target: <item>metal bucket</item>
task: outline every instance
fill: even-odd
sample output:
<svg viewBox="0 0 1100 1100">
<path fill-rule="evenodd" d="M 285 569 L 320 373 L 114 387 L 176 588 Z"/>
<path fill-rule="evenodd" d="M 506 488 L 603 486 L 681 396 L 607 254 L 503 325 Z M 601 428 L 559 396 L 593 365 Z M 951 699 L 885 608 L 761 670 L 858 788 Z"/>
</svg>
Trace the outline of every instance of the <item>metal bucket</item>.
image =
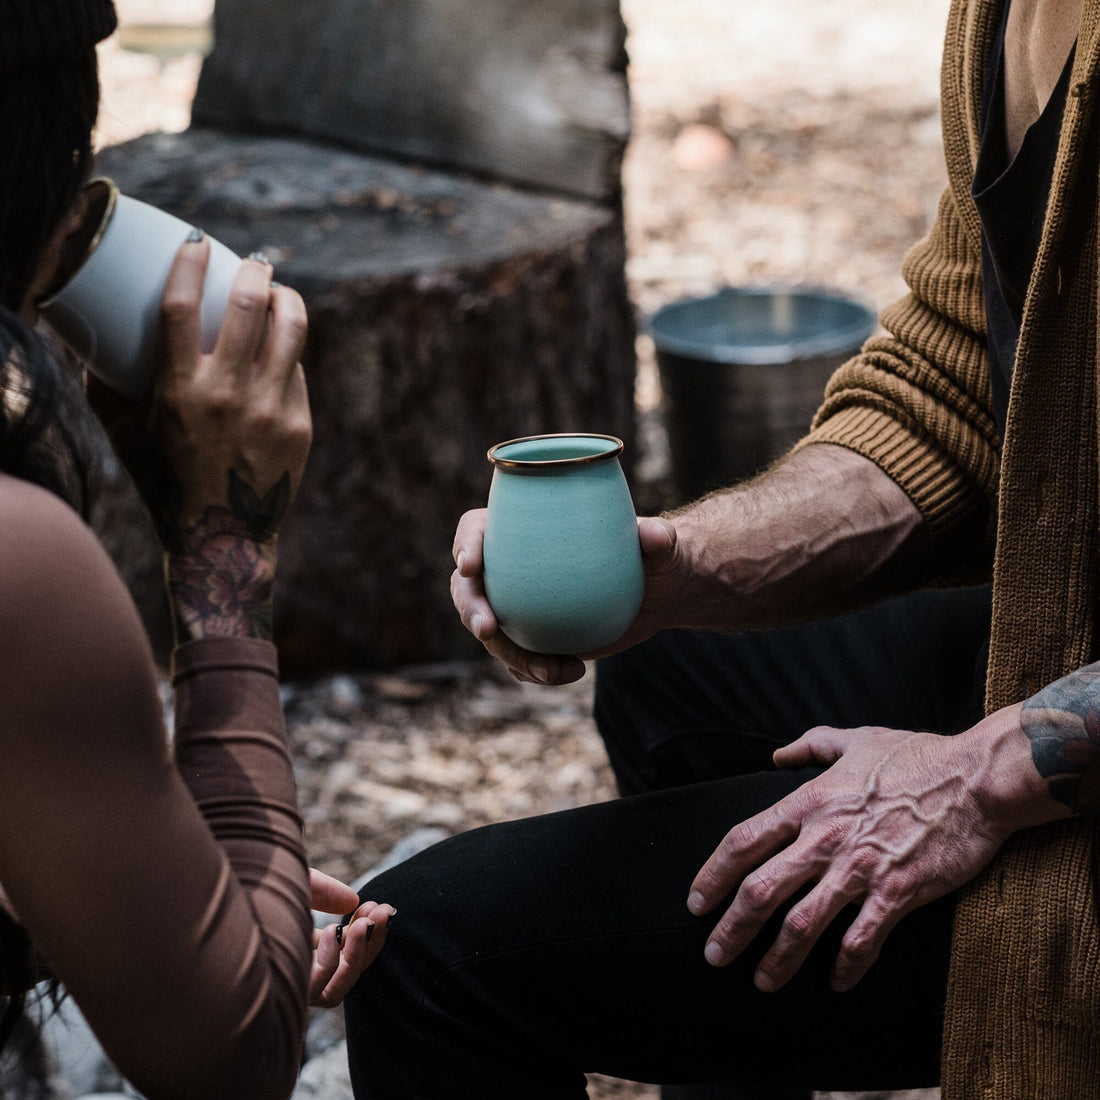
<svg viewBox="0 0 1100 1100">
<path fill-rule="evenodd" d="M 876 316 L 866 305 L 835 291 L 770 287 L 729 287 L 703 298 L 690 299 L 665 306 L 653 316 L 649 327 L 655 343 L 669 440 L 671 473 L 681 503 L 754 475 L 788 450 L 806 431 L 818 407 L 828 378 L 875 330 Z"/>
</svg>

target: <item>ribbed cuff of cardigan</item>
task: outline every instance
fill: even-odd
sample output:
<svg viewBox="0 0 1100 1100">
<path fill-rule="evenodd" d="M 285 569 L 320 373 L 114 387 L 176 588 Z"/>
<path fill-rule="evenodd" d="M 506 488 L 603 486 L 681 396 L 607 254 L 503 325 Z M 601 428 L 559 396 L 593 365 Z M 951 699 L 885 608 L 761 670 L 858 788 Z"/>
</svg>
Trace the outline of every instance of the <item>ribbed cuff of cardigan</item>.
<svg viewBox="0 0 1100 1100">
<path fill-rule="evenodd" d="M 899 485 L 920 511 L 930 532 L 934 555 L 948 544 L 959 530 L 971 524 L 986 502 L 949 457 L 909 430 L 892 417 L 877 409 L 865 407 L 850 407 L 837 412 L 818 424 L 796 445 L 795 450 L 811 444 L 828 443 L 845 447 L 871 460 Z"/>
</svg>

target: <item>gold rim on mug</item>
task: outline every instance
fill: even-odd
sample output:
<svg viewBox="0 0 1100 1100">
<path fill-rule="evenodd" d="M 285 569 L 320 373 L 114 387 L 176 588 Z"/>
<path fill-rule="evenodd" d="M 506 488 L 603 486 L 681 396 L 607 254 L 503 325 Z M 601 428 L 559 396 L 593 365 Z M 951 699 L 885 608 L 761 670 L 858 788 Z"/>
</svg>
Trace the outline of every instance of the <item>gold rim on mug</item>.
<svg viewBox="0 0 1100 1100">
<path fill-rule="evenodd" d="M 487 453 L 488 459 L 493 465 L 504 468 L 544 468 L 593 464 L 617 457 L 624 451 L 624 442 L 616 436 L 594 433 L 551 433 L 516 438 L 494 445 Z M 616 444 L 614 448 L 592 455 L 538 460 L 501 458 L 496 452 L 502 449 L 516 444 L 554 439 L 587 439 L 607 441 Z"/>
<path fill-rule="evenodd" d="M 96 177 L 84 184 L 82 191 L 86 194 L 96 187 L 107 187 L 107 197 L 94 232 L 83 247 L 80 256 L 75 260 L 63 259 L 61 267 L 57 274 L 57 282 L 49 295 L 39 305 L 49 306 L 79 272 L 98 248 L 114 214 L 120 193 L 118 185 L 109 177 Z"/>
</svg>

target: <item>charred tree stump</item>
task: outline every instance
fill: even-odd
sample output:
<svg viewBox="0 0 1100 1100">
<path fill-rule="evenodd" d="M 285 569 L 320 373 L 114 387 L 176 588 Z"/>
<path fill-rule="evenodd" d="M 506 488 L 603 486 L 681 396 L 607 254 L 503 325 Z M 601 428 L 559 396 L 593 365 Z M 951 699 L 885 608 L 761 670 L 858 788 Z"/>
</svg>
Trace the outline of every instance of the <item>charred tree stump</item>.
<svg viewBox="0 0 1100 1100">
<path fill-rule="evenodd" d="M 291 138 L 244 136 L 196 128 L 179 135 L 152 135 L 103 152 L 99 166 L 126 191 L 197 224 L 241 254 L 263 249 L 276 265 L 276 278 L 303 293 L 312 327 L 305 361 L 316 439 L 298 501 L 282 534 L 276 629 L 285 669 L 298 673 L 341 667 L 371 667 L 468 655 L 477 650 L 458 621 L 449 598 L 450 546 L 457 517 L 486 500 L 490 475 L 485 449 L 506 438 L 551 431 L 608 431 L 634 443 L 634 324 L 625 286 L 623 225 L 619 206 L 481 180 Z M 149 575 L 140 555 L 129 555 L 130 574 Z"/>
</svg>

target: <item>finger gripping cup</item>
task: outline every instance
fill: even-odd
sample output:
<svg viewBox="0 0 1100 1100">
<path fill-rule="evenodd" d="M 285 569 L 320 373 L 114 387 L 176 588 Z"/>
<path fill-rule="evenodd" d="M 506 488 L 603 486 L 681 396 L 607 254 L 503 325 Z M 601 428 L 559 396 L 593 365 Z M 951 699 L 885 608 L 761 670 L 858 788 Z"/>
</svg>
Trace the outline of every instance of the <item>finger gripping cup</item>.
<svg viewBox="0 0 1100 1100">
<path fill-rule="evenodd" d="M 86 217 L 80 232 L 67 244 L 59 288 L 39 306 L 42 317 L 104 383 L 126 398 L 138 399 L 151 390 L 157 369 L 161 297 L 177 253 L 193 228 L 189 224 L 148 204 L 119 193 L 116 183 L 99 177 L 85 185 Z M 201 350 L 206 354 L 213 350 L 241 259 L 212 238 L 200 309 Z"/>
<path fill-rule="evenodd" d="M 535 652 L 576 654 L 600 649 L 621 638 L 638 613 L 645 588 L 635 509 L 619 460 L 624 445 L 616 437 L 587 434 L 528 436 L 494 446 L 488 453 L 494 467 L 484 541 L 484 572 L 487 597 L 504 633 L 517 644 Z"/>
</svg>

